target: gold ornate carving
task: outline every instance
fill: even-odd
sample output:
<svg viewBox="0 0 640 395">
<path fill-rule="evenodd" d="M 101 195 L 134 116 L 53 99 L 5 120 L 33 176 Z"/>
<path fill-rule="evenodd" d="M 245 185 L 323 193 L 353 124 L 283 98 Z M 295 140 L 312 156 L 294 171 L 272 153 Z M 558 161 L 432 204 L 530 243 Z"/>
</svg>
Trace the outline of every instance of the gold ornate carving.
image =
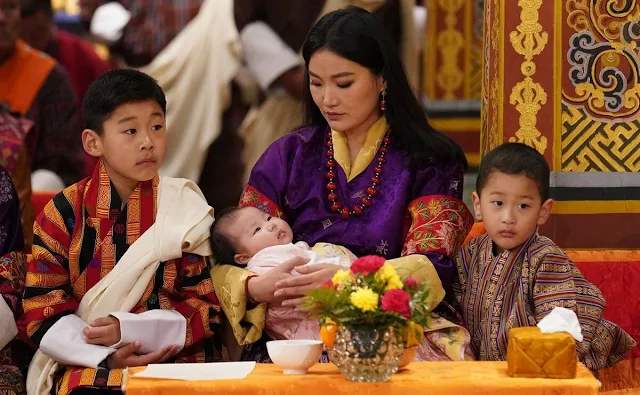
<svg viewBox="0 0 640 395">
<path fill-rule="evenodd" d="M 640 124 L 640 120 L 617 123 L 594 122 L 583 109 L 564 104 L 563 108 L 562 143 L 561 151 L 562 171 L 569 171 L 584 172 L 588 171 L 607 172 L 640 172 Z"/>
<path fill-rule="evenodd" d="M 478 100 L 481 99 L 482 85 L 483 55 L 482 41 L 483 29 L 483 12 L 484 0 L 473 0 L 473 8 L 471 12 L 471 18 L 473 22 L 473 27 L 470 31 L 470 36 L 466 39 L 469 43 L 469 58 L 470 70 L 468 74 L 469 98 Z"/>
<path fill-rule="evenodd" d="M 515 134 L 517 138 L 511 137 L 509 142 L 521 142 L 535 148 L 541 153 L 544 153 L 547 147 L 547 138 L 541 135 L 536 126 L 537 118 L 536 116 L 542 105 L 546 103 L 547 96 L 542 86 L 527 76 L 524 80 L 516 84 L 511 93 L 510 98 L 510 104 L 515 105 L 517 110 L 520 114 L 519 124 L 520 128 Z"/>
<path fill-rule="evenodd" d="M 578 32 L 588 30 L 600 36 L 602 40 L 612 42 L 621 40 L 623 33 L 625 24 L 638 20 L 640 17 L 640 3 L 636 0 L 602 0 L 598 1 L 588 0 L 566 0 L 566 9 L 568 13 L 567 20 L 567 25 Z"/>
<path fill-rule="evenodd" d="M 455 91 L 461 87 L 464 80 L 464 76 L 462 71 L 459 66 L 458 58 L 461 50 L 465 44 L 463 35 L 456 28 L 458 21 L 456 15 L 465 3 L 465 0 L 439 0 L 437 4 L 447 13 L 444 20 L 446 28 L 439 34 L 436 40 L 436 45 L 441 53 L 442 63 L 437 73 L 436 80 L 443 93 L 443 99 L 448 100 L 455 100 Z"/>
<path fill-rule="evenodd" d="M 640 55 L 637 50 L 640 37 L 640 3 L 636 0 L 611 0 L 595 2 L 584 0 L 570 0 L 566 2 L 567 25 L 575 31 L 568 43 L 567 61 L 569 65 L 567 75 L 574 88 L 571 92 L 566 91 L 562 94 L 571 104 L 581 107 L 594 118 L 605 121 L 618 120 L 634 120 L 640 115 Z"/>
<path fill-rule="evenodd" d="M 525 78 L 513 87 L 510 97 L 510 104 L 515 105 L 520 115 L 519 122 L 519 128 L 515 133 L 515 137 L 508 138 L 510 142 L 520 142 L 533 147 L 543 155 L 547 147 L 547 140 L 536 127 L 537 113 L 546 102 L 547 96 L 542 86 L 531 78 L 535 73 L 536 67 L 533 57 L 540 54 L 544 49 L 548 41 L 548 34 L 542 30 L 542 26 L 538 21 L 539 15 L 538 11 L 542 4 L 542 0 L 519 0 L 518 5 L 521 9 L 520 17 L 521 23 L 516 27 L 517 31 L 509 33 L 510 41 L 515 51 L 525 59 L 521 65 L 521 72 Z"/>
<path fill-rule="evenodd" d="M 483 36 L 484 44 L 484 52 L 483 85 L 481 115 L 482 119 L 481 126 L 481 156 L 499 145 L 499 107 L 501 103 L 499 80 L 500 48 L 501 37 L 500 20 L 499 16 L 500 12 L 500 0 L 488 0 L 485 4 L 484 17 L 486 20 Z M 488 119 L 490 119 L 490 129 L 488 126 Z"/>
<path fill-rule="evenodd" d="M 640 2 L 636 0 L 567 0 L 565 5 L 566 23 L 573 33 L 564 48 L 566 60 L 562 79 L 568 79 L 570 84 L 564 84 L 562 98 L 561 171 L 634 172 L 640 171 L 640 110 L 640 53 L 638 49 L 640 41 Z"/>
</svg>

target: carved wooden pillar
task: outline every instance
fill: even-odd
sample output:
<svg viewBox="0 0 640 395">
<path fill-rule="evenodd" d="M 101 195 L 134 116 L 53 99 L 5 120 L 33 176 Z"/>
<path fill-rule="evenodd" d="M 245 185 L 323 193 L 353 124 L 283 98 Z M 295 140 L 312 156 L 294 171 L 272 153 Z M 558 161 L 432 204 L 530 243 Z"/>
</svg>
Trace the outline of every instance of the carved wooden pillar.
<svg viewBox="0 0 640 395">
<path fill-rule="evenodd" d="M 426 0 L 427 14 L 427 25 L 424 40 L 423 92 L 429 119 L 435 128 L 452 136 L 463 147 L 471 166 L 477 166 L 479 162 L 480 104 L 482 67 L 482 38 L 483 0 Z"/>
<path fill-rule="evenodd" d="M 534 147 L 545 156 L 552 169 L 551 185 L 552 195 L 556 202 L 551 220 L 542 230 L 561 246 L 569 248 L 640 248 L 640 2 L 631 0 L 485 0 L 484 36 L 485 60 L 483 77 L 481 151 L 486 151 L 506 141 L 519 141 Z"/>
</svg>

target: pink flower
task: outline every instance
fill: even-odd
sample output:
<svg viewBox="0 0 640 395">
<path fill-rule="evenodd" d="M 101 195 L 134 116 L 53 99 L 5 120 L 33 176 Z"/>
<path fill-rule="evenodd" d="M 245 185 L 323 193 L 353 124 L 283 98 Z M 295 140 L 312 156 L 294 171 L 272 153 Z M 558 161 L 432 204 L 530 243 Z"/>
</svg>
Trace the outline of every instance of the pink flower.
<svg viewBox="0 0 640 395">
<path fill-rule="evenodd" d="M 337 291 L 338 289 L 338 284 L 334 284 L 332 280 L 328 280 L 328 281 L 324 283 L 321 287 L 323 289 L 332 289 Z"/>
<path fill-rule="evenodd" d="M 386 292 L 383 296 L 381 302 L 381 309 L 385 311 L 398 313 L 408 319 L 412 318 L 411 317 L 411 312 L 409 304 L 411 297 L 406 291 L 399 289 L 395 289 Z"/>
<path fill-rule="evenodd" d="M 382 267 L 385 262 L 385 259 L 379 256 L 375 256 L 371 255 L 360 258 L 354 261 L 351 266 L 351 271 L 356 274 L 361 273 L 365 276 L 377 271 Z"/>
<path fill-rule="evenodd" d="M 419 285 L 417 281 L 412 277 L 407 277 L 405 281 L 405 287 L 408 289 L 413 289 L 411 290 L 417 289 Z"/>
</svg>

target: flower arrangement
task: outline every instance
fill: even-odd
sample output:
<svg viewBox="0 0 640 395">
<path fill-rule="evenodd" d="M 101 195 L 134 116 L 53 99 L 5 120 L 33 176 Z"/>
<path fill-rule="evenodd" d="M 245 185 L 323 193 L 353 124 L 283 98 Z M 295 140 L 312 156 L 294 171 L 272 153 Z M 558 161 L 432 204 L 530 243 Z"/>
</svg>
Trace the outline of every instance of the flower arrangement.
<svg viewBox="0 0 640 395">
<path fill-rule="evenodd" d="M 335 334 L 337 326 L 360 327 L 394 327 L 402 330 L 405 348 L 416 345 L 422 339 L 422 327 L 426 326 L 430 311 L 428 302 L 429 290 L 427 283 L 420 283 L 411 277 L 401 279 L 394 267 L 383 258 L 378 256 L 367 256 L 355 260 L 349 270 L 339 270 L 330 281 L 320 288 L 308 294 L 303 305 L 305 309 L 311 312 L 320 319 L 324 336 L 327 332 Z M 332 342 L 330 335 L 325 343 Z"/>
</svg>

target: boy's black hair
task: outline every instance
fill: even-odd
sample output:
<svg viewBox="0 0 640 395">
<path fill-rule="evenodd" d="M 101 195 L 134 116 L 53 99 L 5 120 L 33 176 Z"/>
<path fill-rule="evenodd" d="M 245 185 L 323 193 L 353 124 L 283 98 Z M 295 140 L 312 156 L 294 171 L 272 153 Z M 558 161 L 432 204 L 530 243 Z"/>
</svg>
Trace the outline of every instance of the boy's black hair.
<svg viewBox="0 0 640 395">
<path fill-rule="evenodd" d="M 221 231 L 224 223 L 233 220 L 238 211 L 243 208 L 234 206 L 221 210 L 217 216 L 216 214 L 216 219 L 210 230 L 210 241 L 214 259 L 216 265 L 223 265 L 228 264 L 236 266 L 244 267 L 244 265 L 238 265 L 235 261 L 236 250 L 231 240 L 228 235 Z"/>
<path fill-rule="evenodd" d="M 166 115 L 166 98 L 161 88 L 153 78 L 139 71 L 131 69 L 117 69 L 106 73 L 101 76 L 91 84 L 87 91 L 82 104 L 82 110 L 85 128 L 93 130 L 99 134 L 103 133 L 104 122 L 115 112 L 117 108 L 125 104 L 152 100 L 158 103 Z"/>
<path fill-rule="evenodd" d="M 527 145 L 520 143 L 505 143 L 492 150 L 484 156 L 481 162 L 476 183 L 476 190 L 479 195 L 493 172 L 499 172 L 511 175 L 524 175 L 536 183 L 543 202 L 549 198 L 549 189 L 550 169 L 544 157 L 535 149 Z"/>
</svg>

